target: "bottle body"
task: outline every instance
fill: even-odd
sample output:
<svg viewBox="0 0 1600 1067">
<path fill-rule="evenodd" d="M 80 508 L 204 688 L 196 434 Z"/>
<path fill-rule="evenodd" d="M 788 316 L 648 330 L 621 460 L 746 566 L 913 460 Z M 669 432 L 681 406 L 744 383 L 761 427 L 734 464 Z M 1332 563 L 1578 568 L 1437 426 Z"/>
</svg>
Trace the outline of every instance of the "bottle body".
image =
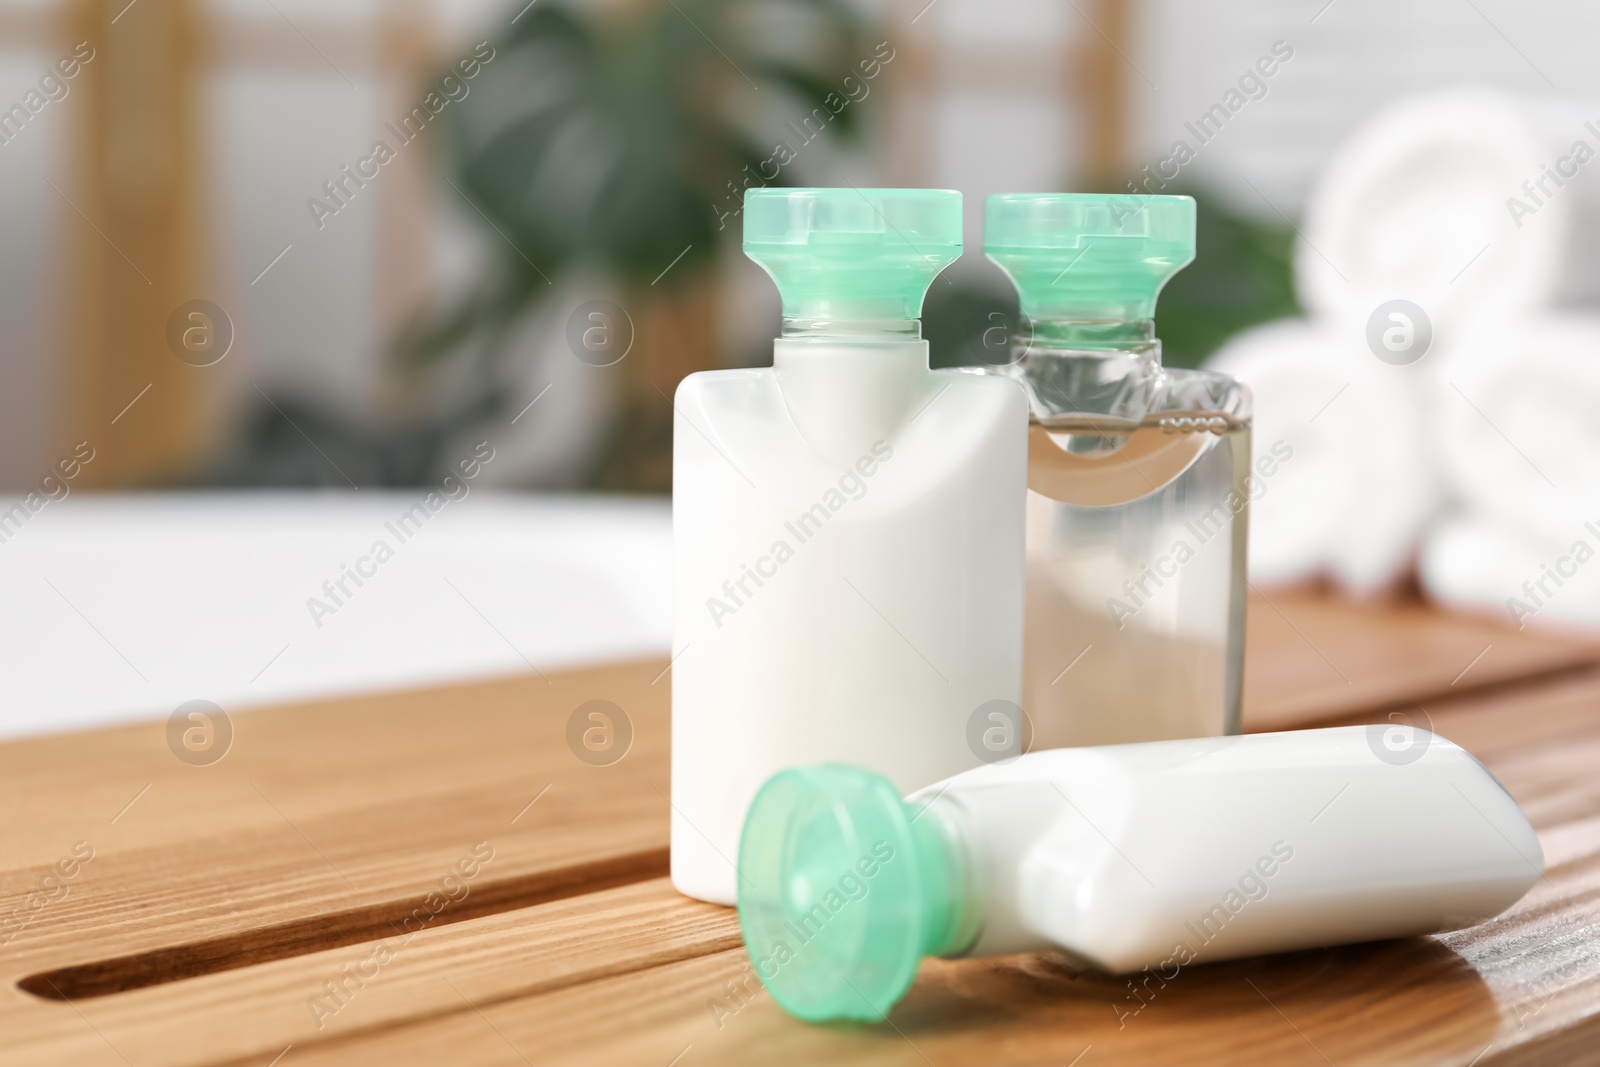
<svg viewBox="0 0 1600 1067">
<path fill-rule="evenodd" d="M 1147 969 L 1164 981 L 1189 963 L 1462 928 L 1493 916 L 1520 898 L 1544 870 L 1537 837 L 1513 799 L 1470 754 L 1442 738 L 1417 730 L 1397 749 L 1366 726 L 1035 752 L 1004 766 L 983 767 L 908 797 L 908 803 L 938 811 L 957 839 L 965 864 L 989 872 L 978 900 L 980 934 L 959 955 L 997 954 L 1055 945 L 1093 966 L 1120 974 Z"/>
<path fill-rule="evenodd" d="M 779 340 L 772 368 L 707 372 L 687 377 L 677 392 L 674 455 L 674 594 L 672 878 L 681 893 L 732 905 L 738 884 L 733 864 L 746 807 L 761 784 L 784 766 L 846 760 L 874 766 L 906 792 L 979 763 L 966 741 L 968 718 L 985 701 L 1021 699 L 1023 492 L 1025 473 L 1025 398 L 1013 383 L 928 369 L 925 341 Z"/>
<path fill-rule="evenodd" d="M 1168 371 L 1160 366 L 1158 342 L 1147 341 L 1125 349 L 1079 349 L 1033 342 L 1004 373 L 1024 383 L 1030 398 L 1025 706 L 1033 722 L 1037 749 L 1230 734 L 1239 731 L 1249 499 L 1260 481 L 1252 471 L 1249 398 L 1245 386 L 1225 376 L 1199 371 Z"/>
</svg>

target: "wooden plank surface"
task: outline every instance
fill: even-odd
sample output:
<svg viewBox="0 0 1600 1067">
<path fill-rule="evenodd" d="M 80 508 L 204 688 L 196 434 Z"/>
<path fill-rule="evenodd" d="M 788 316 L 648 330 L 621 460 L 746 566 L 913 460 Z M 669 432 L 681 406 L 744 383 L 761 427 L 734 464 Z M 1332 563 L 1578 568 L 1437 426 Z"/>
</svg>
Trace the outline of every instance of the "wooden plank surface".
<svg viewBox="0 0 1600 1067">
<path fill-rule="evenodd" d="M 228 755 L 205 767 L 175 757 L 163 723 L 0 744 L 0 804 L 8 817 L 0 857 L 0 1061 L 24 1063 L 199 1063 L 410 1062 L 708 1062 L 1063 1062 L 1094 1044 L 1085 1062 L 1236 1062 L 1241 1048 L 1252 1062 L 1504 1062 L 1581 1062 L 1600 1006 L 1600 690 L 1595 647 L 1410 608 L 1383 612 L 1275 593 L 1252 604 L 1245 722 L 1253 729 L 1366 718 L 1388 706 L 1420 702 L 1437 727 L 1482 757 L 1529 810 L 1550 859 L 1550 875 L 1507 917 L 1465 934 L 1191 969 L 1136 1012 L 1121 981 L 1073 972 L 1052 955 L 926 965 L 914 991 L 883 1026 L 851 1029 L 805 1027 L 782 1015 L 749 979 L 731 912 L 681 899 L 666 884 L 668 683 L 659 662 L 235 714 Z M 569 744 L 569 720 L 595 699 L 611 701 L 632 726 L 631 746 L 609 765 L 590 765 Z M 95 853 L 67 879 L 50 870 L 81 841 Z"/>
<path fill-rule="evenodd" d="M 232 748 L 209 767 L 186 764 L 169 749 L 165 722 L 0 744 L 0 803 L 8 816 L 0 874 L 0 970 L 9 995 L 0 998 L 0 1034 L 38 1046 L 43 1062 L 57 1062 L 51 1042 L 74 1031 L 96 1036 L 70 1004 L 43 1000 L 15 988 L 30 976 L 51 975 L 64 993 L 140 984 L 158 976 L 203 975 L 80 1001 L 87 1012 L 150 995 L 180 1011 L 185 988 L 226 989 L 241 974 L 270 978 L 274 966 L 392 936 L 453 871 L 452 900 L 426 923 L 428 939 L 479 923 L 479 916 L 662 877 L 667 867 L 666 684 L 658 664 L 645 664 L 232 715 Z M 623 757 L 605 767 L 583 763 L 567 747 L 568 718 L 596 698 L 612 701 L 631 722 L 632 743 Z M 148 1062 L 204 1062 L 215 1053 L 237 1051 L 243 1034 L 229 1032 L 220 1043 L 171 1048 Z M 79 841 L 94 852 L 70 879 L 45 880 Z M 493 854 L 468 881 L 457 866 L 482 841 Z M 284 1033 L 292 1035 L 317 984 L 312 982 Z M 626 950 L 649 954 L 648 939 L 636 939 Z M 717 936 L 707 938 L 702 952 L 726 946 Z"/>
<path fill-rule="evenodd" d="M 111 995 L 45 1004 L 51 1010 L 0 1014 L 6 1034 L 44 1062 L 112 1064 L 122 1057 L 133 1063 L 204 1064 L 233 1059 L 265 1063 L 291 1043 L 299 1049 L 353 1035 L 364 1035 L 466 1010 L 471 1002 L 488 1003 L 593 983 L 605 978 L 737 948 L 740 940 L 732 911 L 679 897 L 662 878 L 408 933 L 390 930 L 380 941 L 335 948 Z M 183 1042 L 174 1043 L 174 1020 L 182 1020 Z"/>
<path fill-rule="evenodd" d="M 577 988 L 502 1002 L 472 995 L 477 1010 L 373 1036 L 361 1050 L 398 1063 L 444 1062 L 453 1050 L 471 1046 L 484 1064 L 628 1063 L 729 1064 L 1068 1064 L 1089 1048 L 1080 1064 L 1220 1063 L 1225 1064 L 1576 1064 L 1600 1062 L 1600 773 L 1600 672 L 1543 684 L 1528 692 L 1477 697 L 1440 712 L 1440 728 L 1482 758 L 1519 800 L 1538 829 L 1548 873 L 1523 900 L 1499 919 L 1462 933 L 1226 962 L 1182 971 L 1169 983 L 1130 992 L 1127 980 L 1078 971 L 1048 952 L 983 961 L 926 961 L 911 994 L 878 1026 L 809 1027 L 788 1017 L 752 982 L 742 952 L 731 951 Z M 310 1049 L 300 1064 L 337 1064 L 350 1045 Z M 627 1004 L 627 1027 L 613 1026 L 618 1004 Z"/>
<path fill-rule="evenodd" d="M 1570 671 L 1600 661 L 1600 635 L 1588 640 L 1567 632 L 1535 629 L 1518 630 L 1484 618 L 1442 613 L 1410 600 L 1376 607 L 1304 593 L 1256 591 L 1248 609 L 1243 718 L 1246 731 L 1289 729 L 1392 707 L 1427 703 Z"/>
</svg>

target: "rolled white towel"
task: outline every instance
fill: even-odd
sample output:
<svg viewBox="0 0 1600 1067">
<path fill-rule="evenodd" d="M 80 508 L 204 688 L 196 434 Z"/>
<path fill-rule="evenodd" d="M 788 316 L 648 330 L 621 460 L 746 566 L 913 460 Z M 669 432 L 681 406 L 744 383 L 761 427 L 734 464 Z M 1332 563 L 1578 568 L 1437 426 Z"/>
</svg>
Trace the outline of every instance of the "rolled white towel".
<svg viewBox="0 0 1600 1067">
<path fill-rule="evenodd" d="M 1564 623 L 1600 628 L 1600 520 L 1572 528 L 1565 537 L 1542 537 L 1490 516 L 1470 514 L 1455 516 L 1436 525 L 1424 539 L 1418 566 L 1422 585 L 1433 598 L 1450 607 L 1495 615 L 1518 627 Z"/>
<path fill-rule="evenodd" d="M 1341 144 L 1325 166 L 1308 202 L 1296 257 L 1297 290 L 1304 306 L 1317 316 L 1365 320 L 1382 304 L 1398 298 L 1413 301 L 1431 318 L 1438 340 L 1454 336 L 1464 321 L 1546 307 L 1593 293 L 1600 268 L 1592 228 L 1581 224 L 1600 202 L 1600 112 L 1589 114 L 1572 101 L 1523 99 L 1493 88 L 1465 86 L 1405 98 L 1378 111 Z"/>
<path fill-rule="evenodd" d="M 1208 364 L 1213 369 L 1237 376 L 1250 386 L 1254 399 L 1254 453 L 1259 456 L 1288 453 L 1271 477 L 1261 477 L 1250 515 L 1250 574 L 1263 582 L 1288 582 L 1326 574 L 1352 593 L 1365 594 L 1381 591 L 1409 564 L 1418 536 L 1438 497 L 1414 394 L 1418 368 L 1386 365 L 1369 354 L 1357 328 L 1282 319 L 1244 332 L 1230 341 Z"/>
<path fill-rule="evenodd" d="M 1552 315 L 1501 322 L 1463 338 L 1450 361 L 1429 375 L 1431 416 L 1440 466 L 1452 493 L 1471 509 L 1562 542 L 1586 521 L 1600 520 L 1600 318 Z"/>
</svg>

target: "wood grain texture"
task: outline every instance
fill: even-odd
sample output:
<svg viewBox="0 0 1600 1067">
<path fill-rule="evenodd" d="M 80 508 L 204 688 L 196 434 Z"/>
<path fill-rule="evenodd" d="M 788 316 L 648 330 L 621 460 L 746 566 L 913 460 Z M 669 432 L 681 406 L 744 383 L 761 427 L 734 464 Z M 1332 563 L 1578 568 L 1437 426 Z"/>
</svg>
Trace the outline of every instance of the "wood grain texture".
<svg viewBox="0 0 1600 1067">
<path fill-rule="evenodd" d="M 1247 617 L 1243 720 L 1246 731 L 1289 729 L 1394 707 L 1442 700 L 1575 670 L 1600 661 L 1600 635 L 1588 637 L 1557 631 L 1531 629 L 1519 631 L 1497 620 L 1439 612 L 1420 603 L 1407 601 L 1375 607 L 1298 592 L 1257 590 L 1251 597 Z"/>
<path fill-rule="evenodd" d="M 366 1037 L 361 1052 L 396 1064 L 448 1062 L 467 1048 L 483 1064 L 669 1063 L 696 1064 L 1150 1064 L 1586 1064 L 1600 1059 L 1600 828 L 1600 672 L 1512 694 L 1493 694 L 1440 711 L 1436 726 L 1485 760 L 1528 811 L 1546 852 L 1548 872 L 1524 900 L 1492 922 L 1459 933 L 1219 963 L 1182 970 L 1172 981 L 1130 988 L 1128 980 L 1074 970 L 1063 958 L 1046 953 L 987 960 L 925 962 L 911 994 L 877 1026 L 809 1027 L 782 1014 L 752 979 L 744 955 L 736 950 L 506 1003 L 478 1002 L 478 1010 Z M 355 1045 L 338 1042 L 305 1050 L 302 1065 L 341 1063 Z M 626 1005 L 627 1027 L 615 1027 L 619 1005 Z"/>
<path fill-rule="evenodd" d="M 28 975 L 96 961 L 188 949 L 186 972 L 240 966 L 311 946 L 351 944 L 406 918 L 481 841 L 493 850 L 461 904 L 441 912 L 440 924 L 475 915 L 486 903 L 498 909 L 580 893 L 625 874 L 635 880 L 664 874 L 667 818 L 665 682 L 654 664 L 559 675 L 234 715 L 232 748 L 210 767 L 185 764 L 169 749 L 165 722 L 0 745 L 0 807 L 8 816 L 0 868 L 0 975 L 9 985 Z M 593 698 L 611 700 L 632 723 L 631 749 L 610 766 L 588 766 L 567 747 L 568 718 Z M 94 852 L 71 878 L 47 877 L 78 841 Z M 235 948 L 235 960 L 203 947 Z"/>
<path fill-rule="evenodd" d="M 45 1010 L 0 1008 L 0 1029 L 29 1052 L 29 1063 L 116 1063 L 119 1056 L 133 1063 L 204 1064 L 234 1058 L 265 1063 L 291 1043 L 299 1050 L 319 1042 L 361 1035 L 530 994 L 593 983 L 604 978 L 735 948 L 740 942 L 732 911 L 682 898 L 663 878 L 416 932 L 392 931 L 379 941 L 316 952 L 115 995 L 68 1002 L 43 1002 Z M 174 1043 L 174 1020 L 181 1020 L 182 1042 Z"/>
<path fill-rule="evenodd" d="M 926 964 L 915 989 L 884 1025 L 853 1029 L 804 1027 L 780 1013 L 749 978 L 731 912 L 678 898 L 662 877 L 668 826 L 667 681 L 660 662 L 232 714 L 232 748 L 209 767 L 179 761 L 161 723 L 0 744 L 0 1061 L 7 1063 L 266 1064 L 289 1047 L 283 1063 L 502 1063 L 817 1063 L 1067 1063 L 1092 1044 L 1082 1064 L 1180 1062 L 1384 1063 L 1600 1063 L 1600 673 L 1583 667 L 1595 649 L 1414 609 L 1385 613 L 1275 594 L 1251 618 L 1247 726 L 1366 720 L 1376 708 L 1419 701 L 1437 728 L 1479 755 L 1523 803 L 1540 832 L 1551 870 L 1526 900 L 1501 919 L 1463 934 L 1192 968 L 1141 1001 L 1120 980 L 1075 972 L 1054 955 Z M 569 722 L 581 704 L 611 700 L 632 725 L 631 747 L 611 765 L 588 765 L 568 745 Z M 68 878 L 51 869 L 80 842 L 94 851 Z M 493 853 L 466 878 L 462 861 L 484 848 Z"/>
</svg>

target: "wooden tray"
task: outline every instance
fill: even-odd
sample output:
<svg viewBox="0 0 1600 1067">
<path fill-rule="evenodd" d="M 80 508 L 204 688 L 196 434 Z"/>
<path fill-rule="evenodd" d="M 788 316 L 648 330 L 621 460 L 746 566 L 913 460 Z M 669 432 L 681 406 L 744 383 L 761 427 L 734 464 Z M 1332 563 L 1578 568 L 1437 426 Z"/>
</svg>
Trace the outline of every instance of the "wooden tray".
<svg viewBox="0 0 1600 1067">
<path fill-rule="evenodd" d="M 677 897 L 667 881 L 668 729 L 666 664 L 654 662 L 232 714 L 226 754 L 212 762 L 225 731 L 178 759 L 165 722 L 0 744 L 0 1062 L 86 1065 L 416 1063 L 818 1064 L 1111 1063 L 1600 1063 L 1600 646 L 1402 606 L 1377 610 L 1278 593 L 1251 603 L 1245 724 L 1254 730 L 1366 719 L 1394 708 L 1419 715 L 1482 758 L 1527 809 L 1547 853 L 1548 875 L 1506 916 L 1463 933 L 1194 967 L 1159 989 L 1072 970 L 1053 954 L 925 964 L 913 992 L 879 1026 L 811 1027 L 788 1018 L 763 994 L 746 965 L 732 912 Z M 631 740 L 583 762 L 569 745 L 569 720 L 588 701 L 610 701 L 631 723 Z"/>
</svg>

